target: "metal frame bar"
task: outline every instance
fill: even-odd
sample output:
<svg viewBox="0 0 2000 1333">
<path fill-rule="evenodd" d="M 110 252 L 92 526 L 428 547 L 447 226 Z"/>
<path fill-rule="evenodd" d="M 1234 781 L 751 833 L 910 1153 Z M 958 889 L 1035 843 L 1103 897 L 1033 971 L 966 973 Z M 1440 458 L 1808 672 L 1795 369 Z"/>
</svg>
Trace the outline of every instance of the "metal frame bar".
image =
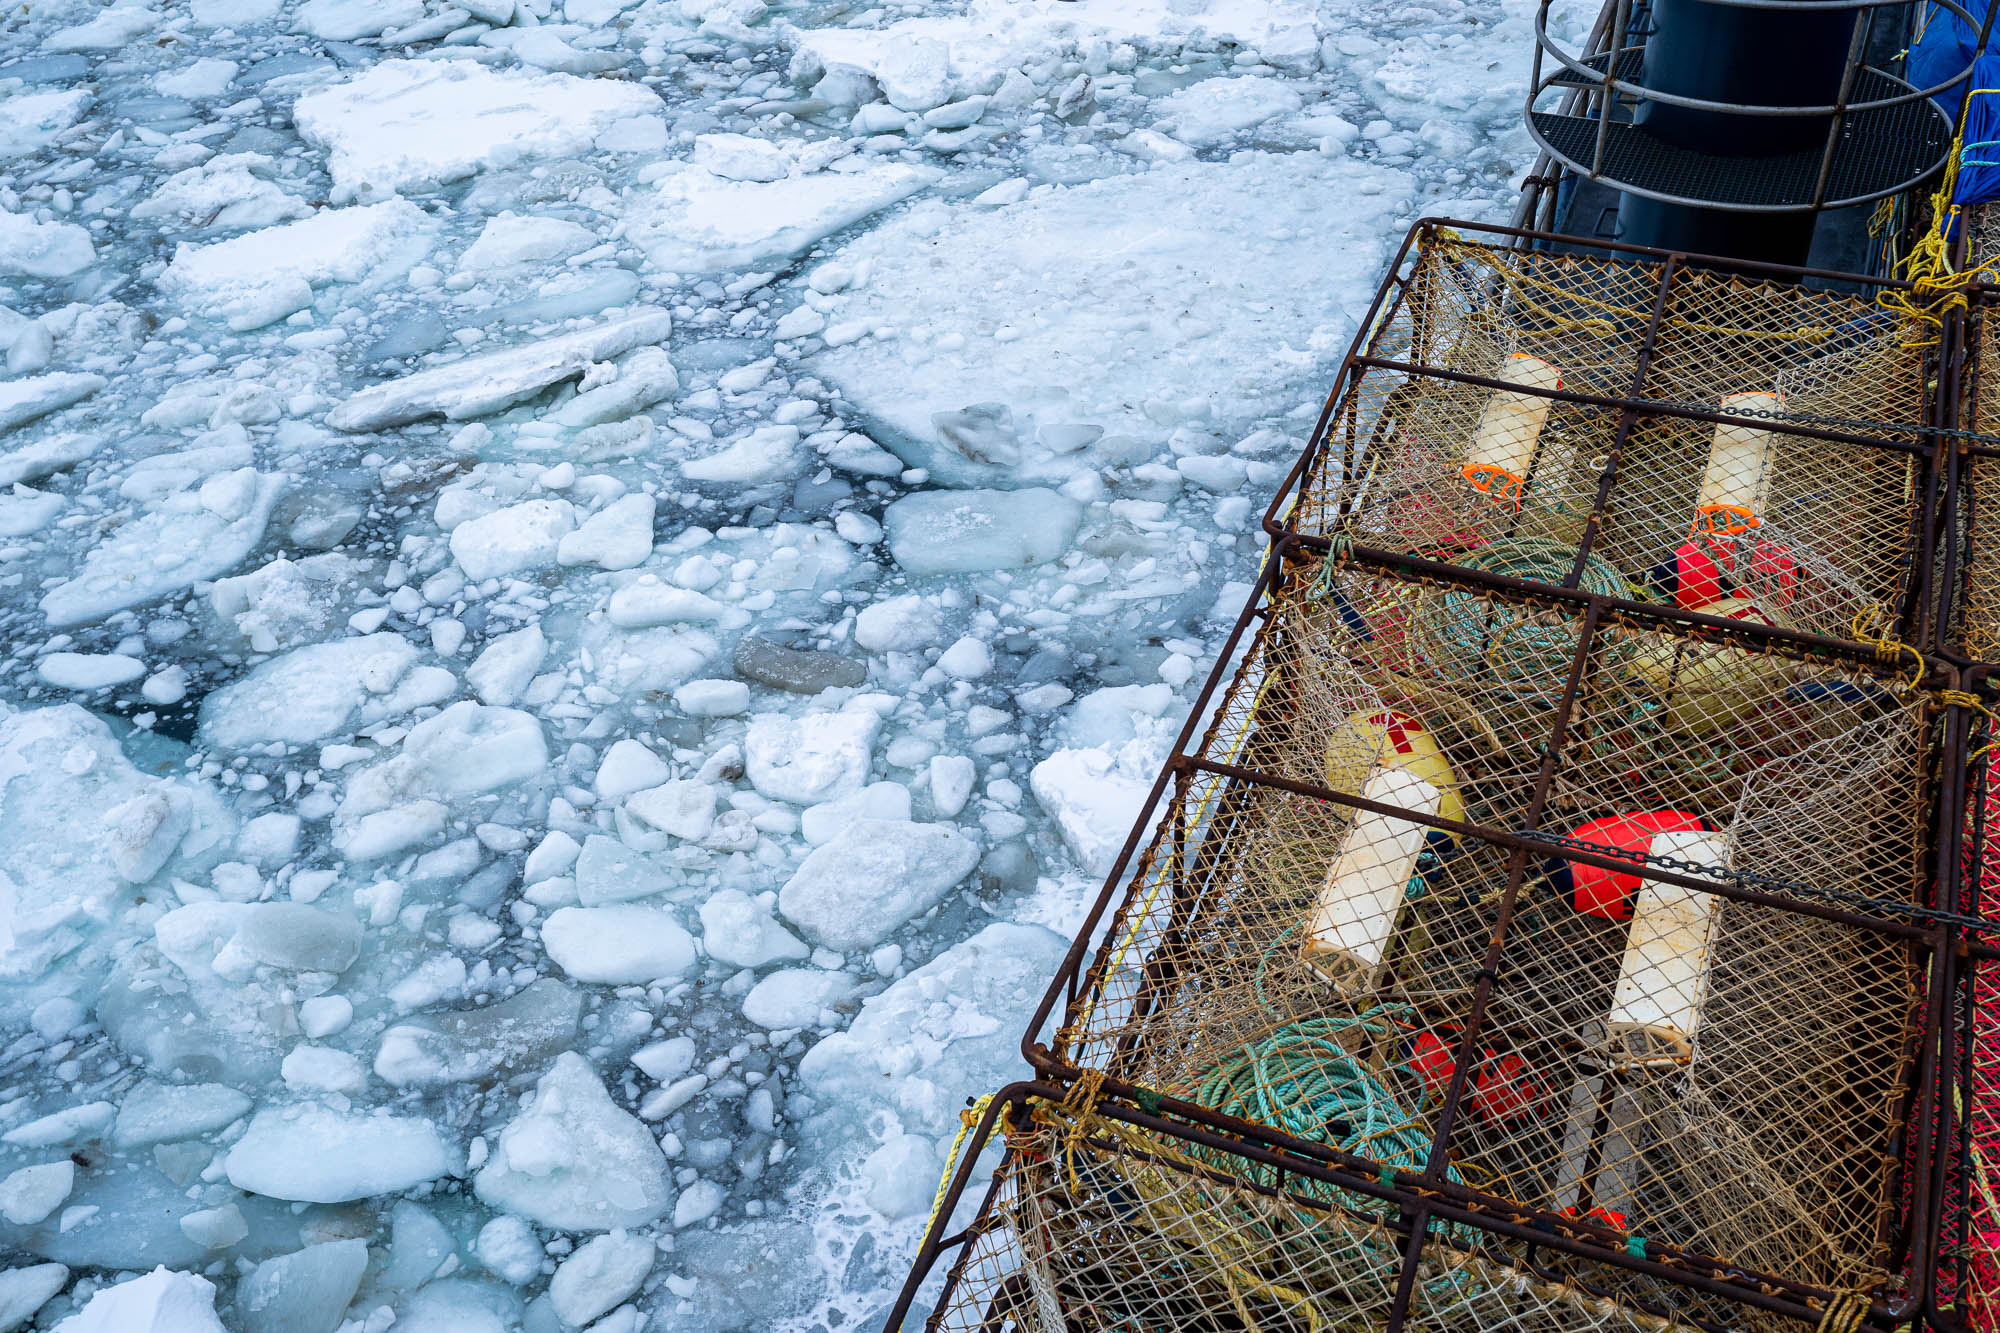
<svg viewBox="0 0 2000 1333">
<path fill-rule="evenodd" d="M 1465 1187 L 1404 1172 L 1388 1172 L 1332 1149 L 1286 1138 L 1262 1126 L 1106 1079 L 1092 1112 L 1170 1140 L 1193 1144 L 1395 1206 L 1399 1215 L 1379 1219 L 1387 1230 L 1408 1234 L 1397 1298 L 1388 1316 L 1387 1333 L 1398 1333 L 1407 1314 L 1412 1258 L 1428 1240 L 1432 1220 L 1527 1244 L 1531 1247 L 1649 1277 L 1810 1325 L 1820 1324 L 1838 1294 L 1824 1289 L 1771 1284 L 1763 1275 L 1648 1241 L 1644 1254 L 1634 1254 L 1622 1236 L 1588 1220 L 1521 1209 L 1494 1214 L 1467 1205 Z M 960 1248 L 966 1256 L 983 1231 L 978 1222 L 954 1233 L 946 1230 L 975 1178 L 977 1159 L 1002 1117 L 1017 1118 L 1032 1099 L 1062 1105 L 1070 1095 L 1073 1080 L 1046 1078 L 1012 1084 L 995 1094 L 970 1135 L 909 1274 L 887 1316 L 884 1333 L 901 1333 L 923 1284 L 947 1249 Z M 1879 1305 L 1866 1314 L 1871 1328 L 1900 1324 L 1908 1315 Z M 936 1310 L 947 1309 L 963 1276 L 962 1260 L 950 1271 Z M 1285 1193 L 1217 1170 L 1210 1177 L 1272 1196 Z M 981 1216 L 989 1214 L 1003 1182 L 997 1171 L 981 1202 Z M 1298 1207 L 1325 1210 L 1324 1202 L 1286 1194 Z"/>
<path fill-rule="evenodd" d="M 1063 1027 L 1077 1021 L 1087 996 L 1101 985 L 1110 947 L 1085 947 L 1115 901 L 1123 912 L 1139 888 L 1133 867 L 1141 835 L 1158 815 L 1169 777 L 1201 772 L 1353 808 L 1386 813 L 1510 849 L 1506 888 L 1454 1061 L 1454 1072 L 1421 1179 L 1424 1192 L 1461 1190 L 1472 1212 L 1527 1212 L 1546 1225 L 1555 1215 L 1464 1187 L 1449 1187 L 1442 1177 L 1456 1117 L 1483 1030 L 1484 1008 L 1498 983 L 1511 909 L 1523 885 L 1530 852 L 1637 874 L 1648 880 L 1700 888 L 1722 897 L 1827 921 L 1899 941 L 1923 957 L 1944 957 L 1968 923 L 1954 914 L 1911 902 L 1891 921 L 1819 902 L 1792 899 L 1733 882 L 1696 879 L 1658 866 L 1581 852 L 1533 827 L 1560 758 L 1567 709 L 1577 699 L 1592 654 L 1590 629 L 1611 618 L 1624 623 L 1656 617 L 1612 615 L 1608 599 L 1547 586 L 1534 591 L 1578 601 L 1586 629 L 1579 642 L 1547 745 L 1525 831 L 1505 830 L 1431 817 L 1306 783 L 1211 760 L 1186 750 L 1193 726 L 1239 674 L 1230 669 L 1249 626 L 1285 575 L 1294 544 L 1281 541 L 1207 683 L 1193 704 L 1187 726 L 1071 949 L 1032 1017 L 1022 1052 L 1041 1077 L 1064 1084 L 1082 1076 L 1086 1069 L 1036 1038 L 1061 1005 Z M 1936 1093 L 1928 1040 L 1908 1072 L 1912 1104 L 1930 1106 Z M 1934 968 L 1918 1034 L 1937 1032 L 1946 1000 L 1942 968 Z M 1930 1214 L 1920 1210 L 1908 1224 L 1913 1263 L 1927 1263 Z M 1116 1068 L 1091 1065 L 1127 1096 L 1153 1097 L 1156 1093 L 1121 1079 Z M 1811 1290 L 1781 1274 L 1757 1274 L 1755 1280 L 1777 1290 Z M 1735 631 L 1724 636 L 1741 644 L 1771 639 L 1768 633 L 1727 622 Z M 1831 656 L 1863 668 L 1874 666 L 1872 657 L 1849 650 Z M 1147 990 L 1171 984 L 1172 970 L 1157 973 L 1148 966 Z M 1218 709 L 1200 748 L 1210 749 L 1224 721 Z M 1516 605 L 1531 601 L 1518 589 L 1500 595 Z M 1901 1317 L 1909 1312 L 1887 1302 L 1877 1313 Z M 1377 570 L 1357 553 L 1354 564 L 1394 578 L 1395 571 Z M 1151 1001 L 1141 995 L 1133 1000 L 1135 1014 L 1146 1013 Z M 1920 1175 L 1926 1167 L 1927 1140 L 1919 1154 Z M 1153 840 L 1177 835 L 1164 824 Z M 1317 1152 L 1319 1146 L 1292 1144 L 1296 1151 Z M 1927 1201 L 1928 1188 L 1920 1182 L 1917 1199 Z M 1156 954 L 1172 953 L 1164 936 Z M 1264 1133 L 1289 1144 L 1287 1137 L 1267 1129 Z M 1150 866 L 1150 853 L 1138 865 Z"/>
</svg>

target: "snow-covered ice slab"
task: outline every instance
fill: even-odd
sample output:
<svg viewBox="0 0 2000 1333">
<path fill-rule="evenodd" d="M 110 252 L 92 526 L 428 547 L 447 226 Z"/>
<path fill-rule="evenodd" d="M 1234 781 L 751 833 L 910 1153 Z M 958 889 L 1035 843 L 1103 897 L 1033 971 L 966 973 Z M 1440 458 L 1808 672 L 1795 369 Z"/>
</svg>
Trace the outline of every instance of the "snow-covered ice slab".
<svg viewBox="0 0 2000 1333">
<path fill-rule="evenodd" d="M 159 281 L 162 290 L 202 313 L 230 313 L 235 327 L 254 327 L 245 320 L 272 311 L 269 318 L 280 318 L 310 302 L 312 289 L 336 282 L 352 283 L 414 264 L 430 248 L 432 225 L 422 210 L 402 199 L 370 205 L 324 210 L 309 217 L 207 245 L 181 244 Z"/>
<path fill-rule="evenodd" d="M 177 869 L 227 837 L 235 823 L 212 794 L 192 784 L 146 777 L 126 758 L 106 724 L 80 707 L 65 705 L 9 714 L 0 724 L 0 980 L 35 976 L 110 918 L 122 894 L 152 879 L 173 861 Z"/>
<path fill-rule="evenodd" d="M 294 1201 L 334 1203 L 400 1191 L 457 1170 L 464 1159 L 430 1121 L 413 1117 L 341 1112 L 311 1103 L 261 1109 L 225 1159 L 230 1183 L 248 1192 Z"/>
<path fill-rule="evenodd" d="M 588 154 L 599 135 L 626 118 L 660 115 L 664 105 L 656 93 L 631 83 L 511 69 L 495 70 L 473 62 L 450 60 L 392 60 L 377 65 L 355 79 L 302 96 L 294 106 L 294 122 L 304 139 L 330 153 L 334 202 L 376 199 L 399 192 L 428 190 L 486 169 Z"/>
<path fill-rule="evenodd" d="M 827 1123 L 862 1119 L 879 1106 L 896 1112 L 909 1132 L 940 1136 L 953 1130 L 967 1088 L 996 1088 L 1019 1075 L 1021 1035 L 1028 1015 L 1064 953 L 1067 942 L 1041 927 L 996 922 L 915 970 L 866 1003 L 850 1027 L 819 1042 L 800 1062 L 799 1078 L 820 1097 Z"/>
<path fill-rule="evenodd" d="M 0 382 L 0 433 L 4 433 L 89 397 L 107 385 L 106 379 L 97 374 L 60 372 Z M 33 479 L 27 475 L 3 478 L 6 482 Z"/>
<path fill-rule="evenodd" d="M 473 356 L 359 391 L 330 412 L 325 421 L 334 429 L 352 432 L 372 431 L 436 416 L 460 420 L 490 414 L 554 384 L 581 375 L 589 365 L 665 339 L 673 327 L 671 315 L 663 311 L 645 311 L 518 347 Z"/>
<path fill-rule="evenodd" d="M 262 538 L 272 508 L 285 486 L 284 474 L 262 474 L 248 468 L 214 477 L 198 487 L 176 492 L 139 518 L 114 530 L 84 558 L 80 573 L 56 585 L 41 599 L 41 607 L 52 628 L 92 623 L 125 608 L 138 605 L 225 573 L 246 557 Z"/>
<path fill-rule="evenodd" d="M 927 203 L 857 240 L 842 254 L 845 262 L 873 261 L 870 281 L 829 305 L 831 321 L 902 330 L 893 338 L 867 339 L 821 353 L 814 365 L 878 426 L 880 442 L 945 485 L 1013 486 L 1066 478 L 1082 470 L 1157 455 L 1172 430 L 1225 431 L 1296 405 L 1351 334 L 1358 298 L 1381 263 L 1408 195 L 1407 177 L 1350 160 L 1296 154 L 1242 156 L 1228 164 L 1188 163 L 1041 193 L 1002 209 Z"/>
<path fill-rule="evenodd" d="M 0 162 L 39 152 L 52 144 L 80 120 L 93 101 L 93 93 L 83 90 L 64 90 L 19 94 L 0 100 Z"/>
<path fill-rule="evenodd" d="M 948 75 L 945 86 L 931 106 L 957 96 L 993 93 L 1008 70 L 1061 50 L 1066 44 L 1096 38 L 1139 38 L 1207 47 L 1228 45 L 1250 48 L 1275 64 L 1289 65 L 1311 60 L 1319 41 L 1316 6 L 1301 0 L 1077 0 L 1055 5 L 1038 0 L 975 0 L 961 14 L 916 16 L 875 28 L 822 28 L 793 31 L 795 47 L 831 70 L 846 66 L 881 82 L 892 103 L 914 110 L 899 85 L 918 85 Z"/>
<path fill-rule="evenodd" d="M 627 213 L 628 235 L 644 249 L 653 266 L 664 272 L 693 273 L 767 264 L 790 259 L 823 238 L 912 195 L 936 179 L 938 172 L 924 167 L 881 165 L 847 172 L 827 171 L 767 182 L 727 179 L 695 166 L 681 166 L 668 172 L 633 200 Z"/>
</svg>

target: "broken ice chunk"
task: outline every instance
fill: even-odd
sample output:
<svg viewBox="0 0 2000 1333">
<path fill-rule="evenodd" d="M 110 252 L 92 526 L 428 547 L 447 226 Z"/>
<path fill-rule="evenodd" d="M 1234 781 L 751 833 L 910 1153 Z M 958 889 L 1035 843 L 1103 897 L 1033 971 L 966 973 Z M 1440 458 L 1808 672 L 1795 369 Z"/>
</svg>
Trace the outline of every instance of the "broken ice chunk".
<svg viewBox="0 0 2000 1333">
<path fill-rule="evenodd" d="M 181 244 L 159 282 L 160 289 L 200 313 L 215 315 L 270 302 L 272 292 L 292 293 L 303 287 L 307 291 L 336 282 L 352 283 L 406 269 L 429 249 L 433 224 L 423 212 L 407 201 L 393 200 L 368 206 L 323 210 L 308 217 L 206 245 Z"/>
<path fill-rule="evenodd" d="M 349 1238 L 312 1245 L 299 1251 L 266 1259 L 237 1284 L 235 1307 L 245 1333 L 334 1333 L 357 1289 L 368 1262 L 368 1249 L 364 1240 Z"/>
<path fill-rule="evenodd" d="M 334 1203 L 397 1192 L 458 1170 L 463 1161 L 429 1120 L 360 1111 L 343 1113 L 314 1103 L 261 1109 L 226 1157 L 225 1168 L 230 1183 L 248 1192 L 292 1201 Z"/>
<path fill-rule="evenodd" d="M 627 116 L 657 116 L 664 108 L 657 94 L 635 83 L 491 68 L 466 60 L 383 60 L 354 79 L 305 94 L 294 104 L 293 121 L 306 141 L 329 152 L 335 203 L 427 189 L 495 167 L 584 154 L 599 134 Z"/>
<path fill-rule="evenodd" d="M 933 169 L 894 165 L 872 166 L 849 172 L 825 172 L 769 182 L 726 180 L 696 165 L 672 168 L 645 193 L 632 198 L 625 213 L 630 238 L 645 250 L 654 268 L 674 273 L 693 273 L 782 262 L 804 252 L 817 241 L 919 191 L 938 177 Z"/>
<path fill-rule="evenodd" d="M 695 967 L 696 958 L 693 937 L 666 913 L 649 908 L 632 906 L 564 907 L 551 914 L 542 929 L 543 944 L 551 960 L 572 978 L 588 983 L 614 985 L 645 984 L 677 978 Z"/>
<path fill-rule="evenodd" d="M 641 565 L 652 552 L 655 502 L 652 496 L 634 492 L 620 498 L 586 519 L 577 529 L 563 536 L 558 543 L 557 560 L 562 565 L 593 564 L 608 570 L 622 570 Z"/>
<path fill-rule="evenodd" d="M 501 1132 L 491 1158 L 475 1177 L 475 1193 L 489 1205 L 557 1229 L 598 1231 L 642 1225 L 664 1214 L 674 1200 L 664 1156 L 641 1122 L 612 1104 L 595 1072 L 581 1056 L 566 1051 L 540 1080 L 527 1107 Z"/>
<path fill-rule="evenodd" d="M 247 676 L 210 694 L 203 702 L 199 726 L 204 742 L 227 749 L 242 749 L 276 740 L 300 745 L 338 735 L 364 722 L 370 701 L 386 697 L 420 657 L 417 650 L 397 634 L 380 633 L 299 648 L 254 668 Z"/>
<path fill-rule="evenodd" d="M 418 1016 L 385 1031 L 373 1065 L 376 1075 L 395 1085 L 426 1087 L 484 1081 L 496 1074 L 535 1068 L 566 1046 L 575 1034 L 583 1003 L 579 992 L 559 981 L 545 976 L 513 996 L 483 1007 Z"/>
<path fill-rule="evenodd" d="M 227 1126 L 246 1113 L 252 1105 L 250 1097 L 221 1083 L 175 1085 L 146 1080 L 129 1090 L 121 1100 L 112 1134 L 112 1146 L 127 1152 L 161 1143 L 196 1137 Z"/>
<path fill-rule="evenodd" d="M 912 575 L 981 572 L 1030 566 L 1053 560 L 1067 550 L 1081 522 L 1084 506 L 1047 488 L 1033 487 L 1014 491 L 982 490 L 920 492 L 895 501 L 884 513 L 883 522 L 892 555 Z"/>
<path fill-rule="evenodd" d="M 1041 927 L 996 923 L 949 949 L 866 1002 L 848 1030 L 827 1036 L 801 1059 L 797 1076 L 828 1112 L 819 1128 L 837 1131 L 839 1122 L 862 1123 L 875 1108 L 888 1109 L 909 1131 L 935 1137 L 956 1130 L 965 1087 L 998 1086 L 1020 1061 L 1019 1032 L 1068 942 Z"/>
<path fill-rule="evenodd" d="M 855 991 L 854 980 L 842 972 L 808 968 L 777 971 L 759 981 L 744 997 L 743 1014 L 749 1021 L 769 1030 L 811 1028 L 823 1025 L 829 1011 L 849 999 Z"/>
<path fill-rule="evenodd" d="M 6 432 L 93 395 L 109 382 L 103 377 L 95 374 L 59 372 L 0 383 L 0 433 Z M 18 463 L 10 466 L 0 461 L 0 483 L 9 484 L 32 480 L 87 457 L 103 445 L 103 439 L 72 437 L 68 440 L 73 456 L 38 470 Z"/>
<path fill-rule="evenodd" d="M 227 571 L 247 556 L 262 538 L 270 512 L 287 480 L 283 474 L 264 474 L 244 469 L 222 480 L 241 483 L 240 487 L 177 492 L 137 519 L 115 529 L 84 558 L 80 572 L 52 588 L 41 598 L 41 607 L 52 628 L 93 622 L 120 610 L 148 602 Z"/>
<path fill-rule="evenodd" d="M 29 216 L 0 209 L 0 275 L 48 279 L 69 277 L 90 266 L 96 260 L 88 231 L 72 223 L 40 222 Z"/>
<path fill-rule="evenodd" d="M 549 1301 L 567 1327 L 581 1328 L 612 1309 L 637 1291 L 652 1267 L 657 1252 L 651 1238 L 616 1232 L 591 1238 L 563 1261 L 549 1284 Z"/>
<path fill-rule="evenodd" d="M 592 364 L 665 339 L 672 328 L 671 316 L 664 311 L 643 311 L 588 328 L 517 347 L 473 356 L 358 391 L 329 413 L 325 421 L 334 429 L 349 432 L 370 432 L 435 416 L 464 421 L 495 412 L 553 385 L 580 376 Z"/>
<path fill-rule="evenodd" d="M 724 889 L 711 896 L 700 908 L 704 947 L 710 956 L 733 967 L 762 968 L 774 961 L 801 961 L 811 954 L 807 946 L 777 922 L 769 909 L 739 890 Z"/>
<path fill-rule="evenodd" d="M 810 714 L 796 718 L 781 714 L 759 714 L 753 717 L 744 740 L 746 773 L 760 796 L 801 805 L 816 804 L 861 788 L 866 779 L 881 718 L 872 708 L 851 705 L 839 712 Z"/>
<path fill-rule="evenodd" d="M 97 1291 L 80 1311 L 56 1326 L 56 1333 L 227 1333 L 213 1311 L 215 1286 L 204 1277 L 159 1266 L 147 1274 Z"/>
<path fill-rule="evenodd" d="M 780 911 L 816 942 L 841 951 L 872 947 L 908 920 L 928 910 L 975 869 L 979 859 L 979 847 L 950 825 L 864 819 L 855 821 L 808 855 L 779 894 Z"/>
<path fill-rule="evenodd" d="M 451 552 L 468 579 L 476 581 L 516 574 L 556 564 L 561 542 L 575 530 L 574 507 L 565 499 L 536 499 L 513 505 L 466 521 L 453 528 L 450 539 Z"/>
</svg>

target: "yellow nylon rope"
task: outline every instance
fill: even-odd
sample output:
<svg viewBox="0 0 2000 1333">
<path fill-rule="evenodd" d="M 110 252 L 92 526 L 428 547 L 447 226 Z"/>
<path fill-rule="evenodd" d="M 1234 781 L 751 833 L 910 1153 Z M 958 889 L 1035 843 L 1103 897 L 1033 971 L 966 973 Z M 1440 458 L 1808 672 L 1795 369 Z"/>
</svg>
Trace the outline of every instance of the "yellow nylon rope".
<svg viewBox="0 0 2000 1333">
<path fill-rule="evenodd" d="M 1991 274 L 2000 256 L 1989 259 L 1969 270 L 1958 272 L 1951 267 L 1948 239 L 1960 207 L 1952 202 L 1962 158 L 1964 127 L 1972 96 L 2000 94 L 2000 89 L 1972 89 L 1962 103 L 1958 122 L 1940 186 L 1930 198 L 1931 225 L 1894 270 L 1913 285 L 1911 292 L 1885 291 L 1878 296 L 1877 303 L 1913 322 L 1913 340 L 1905 340 L 1904 348 L 1934 346 L 1940 339 L 1946 314 L 1966 310 L 1968 305 L 1966 289 L 1982 277 Z"/>
<path fill-rule="evenodd" d="M 1576 318 L 1559 314 L 1526 294 L 1529 289 L 1555 300 L 1605 312 L 1627 322 L 1647 322 L 1652 311 L 1592 297 L 1547 279 L 1535 277 L 1516 268 L 1511 261 L 1499 258 L 1502 252 L 1468 243 L 1441 230 L 1433 251 L 1446 258 L 1482 260 L 1507 285 L 1515 301 L 1559 329 L 1606 334 L 1616 333 L 1619 324 L 1608 318 Z M 1751 339 L 1816 342 L 1832 337 L 1838 329 L 1817 325 L 1805 325 L 1790 329 L 1757 329 L 1692 320 L 1669 316 L 1663 321 L 1667 327 L 1700 333 Z"/>
<path fill-rule="evenodd" d="M 938 1225 L 940 1213 L 950 1186 L 961 1151 L 968 1138 L 979 1123 L 992 1099 L 992 1093 L 978 1098 L 975 1102 L 960 1113 L 961 1126 L 950 1147 L 940 1181 L 932 1203 L 923 1234 L 928 1236 L 933 1228 Z"/>
</svg>

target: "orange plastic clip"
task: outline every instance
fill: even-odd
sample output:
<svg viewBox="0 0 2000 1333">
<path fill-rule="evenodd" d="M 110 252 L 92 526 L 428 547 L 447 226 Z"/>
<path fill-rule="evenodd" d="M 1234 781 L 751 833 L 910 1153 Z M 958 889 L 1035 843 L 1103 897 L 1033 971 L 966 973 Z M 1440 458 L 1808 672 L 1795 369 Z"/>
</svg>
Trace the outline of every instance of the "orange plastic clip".
<svg viewBox="0 0 2000 1333">
<path fill-rule="evenodd" d="M 1461 467 L 1461 475 L 1473 488 L 1498 500 L 1511 503 L 1517 511 L 1521 506 L 1525 477 L 1492 464 L 1466 464 Z"/>
<path fill-rule="evenodd" d="M 1690 529 L 1690 536 L 1716 538 L 1736 536 L 1750 531 L 1761 525 L 1761 520 L 1749 507 L 1737 505 L 1713 505 L 1699 507 Z"/>
</svg>

